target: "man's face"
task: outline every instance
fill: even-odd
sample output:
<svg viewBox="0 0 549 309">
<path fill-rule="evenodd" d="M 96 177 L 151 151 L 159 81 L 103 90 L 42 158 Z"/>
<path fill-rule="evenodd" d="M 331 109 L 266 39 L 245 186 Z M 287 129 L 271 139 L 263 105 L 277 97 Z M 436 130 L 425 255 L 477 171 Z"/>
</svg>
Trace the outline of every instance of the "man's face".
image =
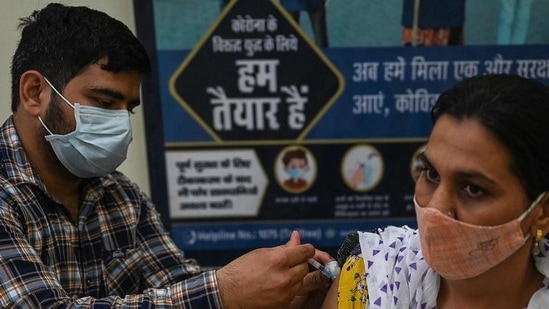
<svg viewBox="0 0 549 309">
<path fill-rule="evenodd" d="M 69 121 L 66 111 L 68 107 L 74 116 L 73 108 L 67 104 L 52 91 L 52 96 L 43 121 L 53 134 L 66 134 L 72 132 L 75 128 L 75 124 L 74 117 L 72 117 L 72 121 Z M 49 133 L 44 127 L 44 135 L 48 135 Z M 65 106 L 61 106 L 64 104 Z"/>
<path fill-rule="evenodd" d="M 43 120 L 52 133 L 57 134 L 66 134 L 72 132 L 75 127 L 74 115 L 73 117 L 71 122 L 67 116 L 66 108 L 63 110 L 63 104 L 71 110 L 73 109 L 64 102 L 52 91 L 52 95 Z M 55 162 L 61 166 L 61 162 L 57 158 L 53 150 L 52 146 L 48 143 L 44 137 L 45 136 L 50 134 L 43 126 L 40 133 L 42 142 L 40 143 L 41 153 L 51 162 Z"/>
<path fill-rule="evenodd" d="M 295 168 L 305 170 L 307 169 L 307 164 L 305 160 L 306 159 L 296 158 L 292 158 L 288 163 L 286 167 L 287 170 L 290 170 Z"/>
</svg>

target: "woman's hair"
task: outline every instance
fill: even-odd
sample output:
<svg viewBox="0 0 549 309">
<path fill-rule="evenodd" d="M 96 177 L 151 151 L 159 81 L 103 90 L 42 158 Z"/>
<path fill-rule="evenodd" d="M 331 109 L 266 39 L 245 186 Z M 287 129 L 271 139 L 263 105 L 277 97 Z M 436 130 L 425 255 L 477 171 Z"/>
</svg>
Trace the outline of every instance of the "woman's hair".
<svg viewBox="0 0 549 309">
<path fill-rule="evenodd" d="M 68 82 L 90 65 L 97 63 L 103 59 L 107 60 L 102 69 L 116 73 L 124 71 L 133 71 L 148 75 L 152 72 L 149 57 L 144 47 L 126 25 L 102 12 L 85 7 L 74 7 L 53 3 L 40 10 L 33 12 L 30 16 L 21 19 L 19 27 L 22 31 L 21 37 L 12 60 L 11 70 L 12 80 L 12 111 L 16 111 L 19 104 L 19 82 L 23 73 L 30 70 L 35 70 L 40 72 L 45 76 L 61 91 Z"/>
<path fill-rule="evenodd" d="M 508 151 L 511 157 L 510 170 L 518 177 L 530 199 L 533 199 L 543 191 L 549 190 L 549 88 L 540 82 L 515 75 L 494 74 L 474 77 L 465 80 L 440 95 L 432 110 L 432 118 L 433 124 L 443 115 L 448 115 L 458 120 L 475 119 L 500 142 Z"/>
</svg>

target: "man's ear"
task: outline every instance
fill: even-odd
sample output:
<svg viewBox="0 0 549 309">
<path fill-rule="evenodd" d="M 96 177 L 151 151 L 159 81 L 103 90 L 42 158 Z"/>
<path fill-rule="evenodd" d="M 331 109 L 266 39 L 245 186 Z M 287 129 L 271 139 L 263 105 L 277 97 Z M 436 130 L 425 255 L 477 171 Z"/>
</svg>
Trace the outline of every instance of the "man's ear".
<svg viewBox="0 0 549 309">
<path fill-rule="evenodd" d="M 43 76 L 40 72 L 33 70 L 29 70 L 22 74 L 20 78 L 19 92 L 20 102 L 19 108 L 25 113 L 31 116 L 35 117 L 43 114 L 51 97 L 51 89 L 45 81 Z"/>
</svg>

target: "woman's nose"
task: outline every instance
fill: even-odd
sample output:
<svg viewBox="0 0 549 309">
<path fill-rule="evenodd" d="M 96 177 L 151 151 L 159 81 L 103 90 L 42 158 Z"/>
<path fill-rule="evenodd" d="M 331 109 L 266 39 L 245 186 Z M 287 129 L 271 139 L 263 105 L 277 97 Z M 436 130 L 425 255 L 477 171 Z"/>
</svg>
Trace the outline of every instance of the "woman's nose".
<svg viewBox="0 0 549 309">
<path fill-rule="evenodd" d="M 416 194 L 416 201 L 420 207 L 425 207 L 434 208 L 451 217 L 456 219 L 455 196 L 452 191 L 448 190 L 441 186 L 439 186 L 433 191 L 429 194 Z"/>
</svg>

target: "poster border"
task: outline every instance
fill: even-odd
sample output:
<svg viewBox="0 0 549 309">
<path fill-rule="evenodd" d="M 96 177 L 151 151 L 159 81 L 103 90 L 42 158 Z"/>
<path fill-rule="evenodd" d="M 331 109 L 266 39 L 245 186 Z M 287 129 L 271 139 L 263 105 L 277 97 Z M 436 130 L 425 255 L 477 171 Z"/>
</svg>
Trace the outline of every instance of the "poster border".
<svg viewBox="0 0 549 309">
<path fill-rule="evenodd" d="M 143 78 L 141 86 L 141 98 L 143 109 L 143 115 L 145 130 L 148 169 L 150 181 L 150 197 L 161 215 L 161 219 L 167 231 L 171 232 L 171 219 L 169 213 L 167 183 L 165 175 L 164 137 L 161 107 L 157 51 L 156 44 L 153 1 L 147 0 L 133 0 L 136 34 L 148 53 L 150 58 L 152 70 L 151 75 Z"/>
</svg>

